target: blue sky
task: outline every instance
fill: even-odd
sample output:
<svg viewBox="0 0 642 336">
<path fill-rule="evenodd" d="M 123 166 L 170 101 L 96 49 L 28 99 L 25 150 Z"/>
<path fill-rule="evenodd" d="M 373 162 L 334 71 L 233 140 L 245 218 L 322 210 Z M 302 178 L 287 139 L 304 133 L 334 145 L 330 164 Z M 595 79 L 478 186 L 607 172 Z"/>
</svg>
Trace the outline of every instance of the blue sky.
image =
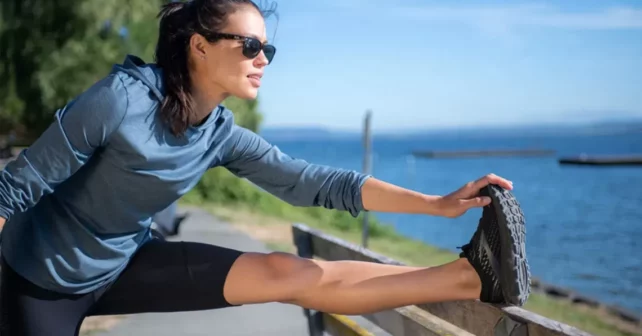
<svg viewBox="0 0 642 336">
<path fill-rule="evenodd" d="M 345 129 L 360 129 L 365 109 L 372 108 L 374 129 L 396 130 L 439 127 L 585 121 L 615 116 L 642 116 L 642 1 L 591 1 L 521 2 L 398 0 L 279 0 L 278 4 L 279 22 L 275 37 L 276 18 L 268 18 L 268 30 L 278 49 L 275 61 L 267 68 L 260 94 L 265 126 L 320 126 Z"/>
</svg>

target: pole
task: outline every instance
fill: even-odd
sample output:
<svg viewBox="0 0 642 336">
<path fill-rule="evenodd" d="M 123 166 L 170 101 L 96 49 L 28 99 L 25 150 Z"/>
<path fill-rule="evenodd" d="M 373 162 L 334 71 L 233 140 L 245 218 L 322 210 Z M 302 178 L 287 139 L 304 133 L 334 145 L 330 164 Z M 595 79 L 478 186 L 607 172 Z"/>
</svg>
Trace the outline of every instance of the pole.
<svg viewBox="0 0 642 336">
<path fill-rule="evenodd" d="M 367 109 L 364 121 L 363 136 L 364 155 L 363 162 L 363 174 L 371 174 L 372 168 L 371 169 L 372 162 L 371 125 L 372 111 Z M 367 248 L 369 232 L 369 215 L 366 210 L 363 217 L 362 242 L 362 247 Z"/>
</svg>

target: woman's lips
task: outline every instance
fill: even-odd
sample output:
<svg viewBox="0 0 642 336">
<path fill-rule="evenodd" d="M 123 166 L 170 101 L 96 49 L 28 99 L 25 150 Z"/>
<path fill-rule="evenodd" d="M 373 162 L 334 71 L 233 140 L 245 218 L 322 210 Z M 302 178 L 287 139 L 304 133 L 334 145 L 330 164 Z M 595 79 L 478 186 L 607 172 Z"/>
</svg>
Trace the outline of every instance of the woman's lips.
<svg viewBox="0 0 642 336">
<path fill-rule="evenodd" d="M 251 85 L 257 88 L 260 87 L 261 83 L 261 75 L 249 75 L 247 76 L 250 81 Z"/>
</svg>

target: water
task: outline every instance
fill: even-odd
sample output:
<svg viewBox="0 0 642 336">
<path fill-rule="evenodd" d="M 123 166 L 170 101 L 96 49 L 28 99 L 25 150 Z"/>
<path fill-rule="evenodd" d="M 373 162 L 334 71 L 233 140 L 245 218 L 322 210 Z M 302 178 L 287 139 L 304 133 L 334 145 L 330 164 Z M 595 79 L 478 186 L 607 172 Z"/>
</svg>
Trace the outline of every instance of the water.
<svg viewBox="0 0 642 336">
<path fill-rule="evenodd" d="M 376 177 L 395 184 L 430 194 L 448 194 L 467 182 L 492 172 L 514 181 L 514 193 L 521 205 L 526 217 L 527 233 L 527 252 L 533 275 L 547 282 L 568 288 L 610 304 L 616 304 L 642 314 L 642 259 L 640 252 L 642 245 L 642 167 L 616 167 L 560 166 L 556 160 L 558 156 L 572 156 L 580 154 L 642 154 L 642 133 L 611 135 L 578 134 L 572 135 L 525 135 L 477 132 L 468 131 L 460 134 L 446 133 L 438 135 L 376 138 L 373 144 L 373 172 Z M 476 209 L 456 219 L 437 218 L 432 216 L 376 213 L 378 218 L 393 225 L 403 234 L 452 251 L 469 240 L 476 227 L 481 211 Z M 313 140 L 267 138 L 289 155 L 306 159 L 311 162 L 361 170 L 363 153 L 360 137 L 335 139 Z M 451 150 L 506 149 L 540 148 L 557 150 L 556 157 L 507 158 L 428 159 L 414 158 L 409 154 L 414 150 Z"/>
</svg>

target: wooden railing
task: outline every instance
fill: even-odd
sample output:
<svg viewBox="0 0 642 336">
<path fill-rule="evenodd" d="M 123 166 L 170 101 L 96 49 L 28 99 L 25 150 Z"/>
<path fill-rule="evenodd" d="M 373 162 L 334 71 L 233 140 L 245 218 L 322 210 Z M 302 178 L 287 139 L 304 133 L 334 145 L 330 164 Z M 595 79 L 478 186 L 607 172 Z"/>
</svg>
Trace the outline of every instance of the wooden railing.
<svg viewBox="0 0 642 336">
<path fill-rule="evenodd" d="M 397 308 L 363 316 L 370 321 L 391 335 L 398 336 L 446 335 L 459 336 L 470 335 L 489 336 L 559 336 L 563 335 L 574 336 L 588 336 L 589 334 L 576 328 L 542 316 L 518 307 L 493 305 L 474 300 L 468 301 L 454 301 Z M 399 265 L 403 263 L 381 255 L 359 246 L 324 233 L 301 224 L 293 224 L 292 229 L 294 242 L 297 248 L 299 256 L 307 258 L 317 258 L 330 261 L 339 260 L 354 260 Z M 326 333 L 333 335 L 371 335 L 373 334 L 350 317 L 303 309 L 308 321 L 310 336 L 320 336 Z"/>
</svg>

